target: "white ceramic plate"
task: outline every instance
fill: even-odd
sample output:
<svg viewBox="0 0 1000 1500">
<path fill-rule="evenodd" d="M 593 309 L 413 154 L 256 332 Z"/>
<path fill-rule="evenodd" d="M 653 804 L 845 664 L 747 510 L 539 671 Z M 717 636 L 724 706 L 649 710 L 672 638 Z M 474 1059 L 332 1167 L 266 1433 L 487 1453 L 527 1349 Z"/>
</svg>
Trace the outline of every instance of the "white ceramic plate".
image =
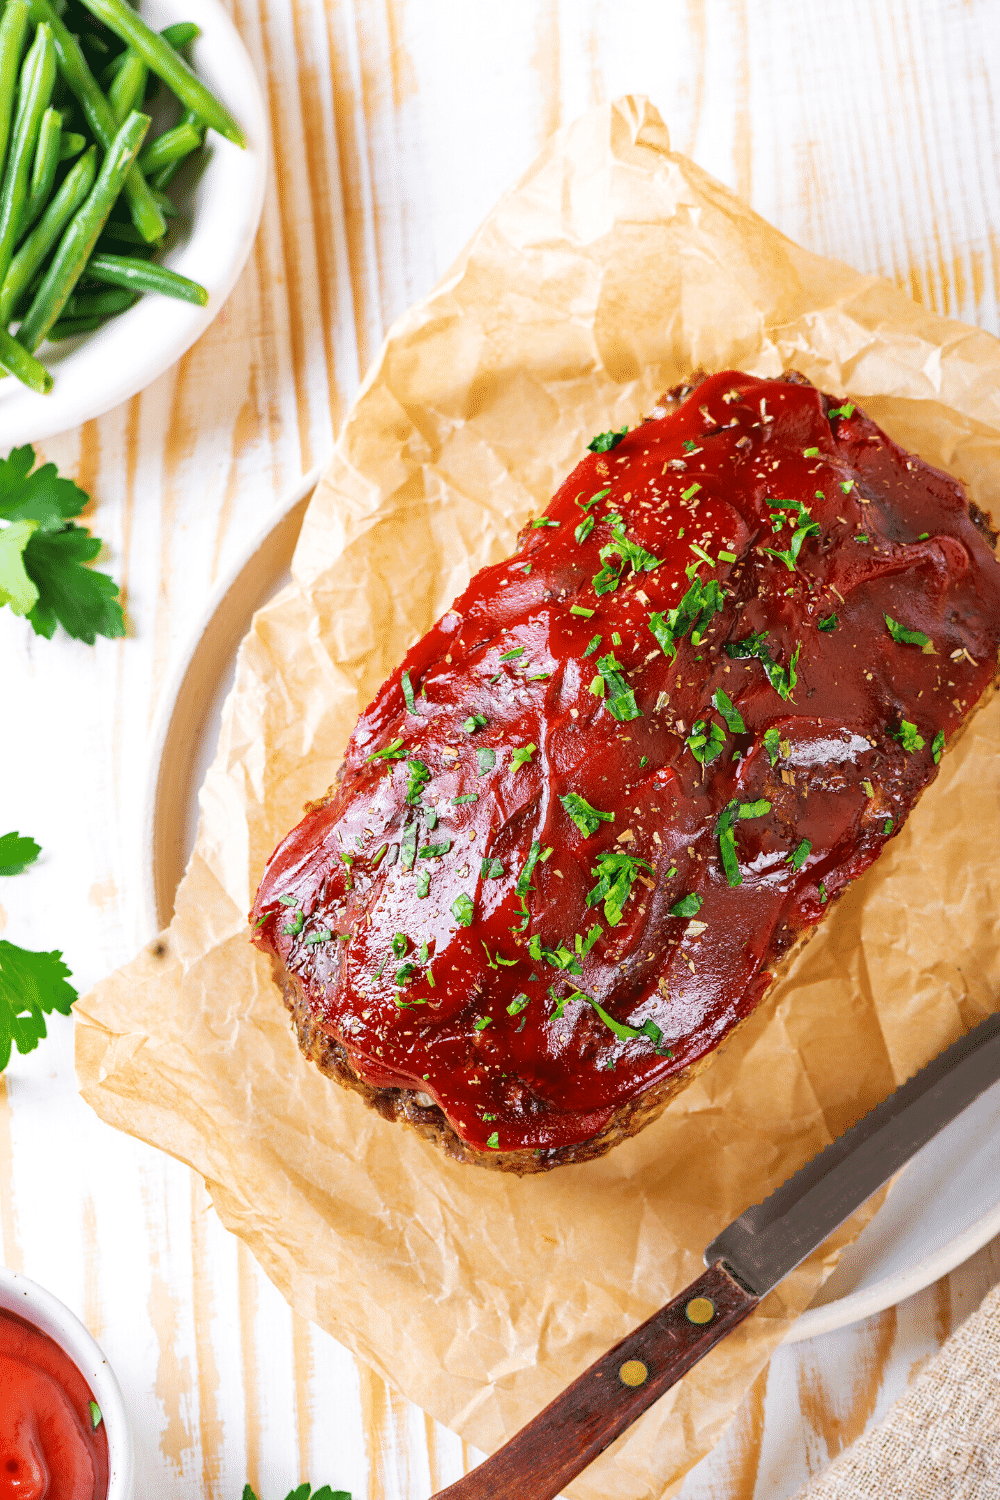
<svg viewBox="0 0 1000 1500">
<path fill-rule="evenodd" d="M 919 1290 L 960 1264 L 1000 1231 L 1000 1087 L 998 1083 L 923 1149 L 897 1177 L 885 1202 L 788 1336 L 789 1343 L 841 1328 L 892 1305 Z M 150 937 L 170 923 L 175 894 L 194 842 L 198 815 L 197 793 L 215 751 L 223 702 L 233 682 L 236 651 L 254 612 L 288 582 L 290 562 L 308 500 L 320 474 L 318 467 L 285 498 L 272 520 L 254 540 L 243 560 L 220 586 L 209 605 L 161 710 L 154 738 L 143 829 L 142 878 Z"/>
<path fill-rule="evenodd" d="M 187 193 L 180 230 L 162 263 L 207 287 L 210 299 L 204 308 L 159 295 L 146 294 L 135 307 L 87 336 L 42 346 L 38 355 L 55 378 L 52 393 L 41 397 L 10 377 L 0 380 L 0 451 L 67 430 L 106 412 L 143 389 L 179 359 L 219 313 L 250 253 L 262 211 L 268 156 L 268 134 L 263 96 L 244 45 L 219 0 L 142 0 L 141 15 L 156 31 L 180 20 L 195 20 L 202 31 L 190 54 L 197 72 L 241 126 L 248 140 L 245 152 L 213 131 L 206 133 L 205 164 Z"/>
</svg>

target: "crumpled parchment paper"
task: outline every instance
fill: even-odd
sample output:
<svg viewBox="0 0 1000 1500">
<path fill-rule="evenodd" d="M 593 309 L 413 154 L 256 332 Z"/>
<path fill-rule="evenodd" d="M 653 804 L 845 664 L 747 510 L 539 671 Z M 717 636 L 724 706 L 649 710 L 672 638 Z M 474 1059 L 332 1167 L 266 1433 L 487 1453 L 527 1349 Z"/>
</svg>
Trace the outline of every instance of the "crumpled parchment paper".
<svg viewBox="0 0 1000 1500">
<path fill-rule="evenodd" d="M 995 1005 L 1000 989 L 1000 703 L 984 710 L 943 762 L 940 777 L 875 868 L 847 894 L 760 1009 L 656 1124 L 599 1161 L 521 1180 L 453 1164 L 414 1135 L 380 1120 L 300 1057 L 266 960 L 251 948 L 244 916 L 270 850 L 332 780 L 355 717 L 409 644 L 429 627 L 481 565 L 507 555 L 524 520 L 542 508 L 596 431 L 638 421 L 660 392 L 699 366 L 774 374 L 789 366 L 862 404 L 893 436 L 964 479 L 978 504 L 1000 515 L 1000 345 L 986 334 L 931 315 L 892 286 L 796 248 L 685 157 L 671 153 L 664 123 L 646 99 L 628 97 L 594 110 L 554 137 L 430 295 L 394 326 L 360 393 L 306 517 L 289 587 L 258 615 L 242 646 L 216 759 L 204 783 L 198 843 L 163 938 L 77 1004 L 78 1067 L 83 1095 L 104 1119 L 188 1162 L 204 1176 L 223 1222 L 241 1236 L 288 1300 L 428 1411 L 483 1449 L 496 1448 L 590 1362 L 700 1272 L 702 1247 L 726 1224 Z M 752 1380 L 863 1222 L 860 1214 L 569 1488 L 581 1500 L 641 1500 L 668 1495 L 719 1436 Z"/>
</svg>

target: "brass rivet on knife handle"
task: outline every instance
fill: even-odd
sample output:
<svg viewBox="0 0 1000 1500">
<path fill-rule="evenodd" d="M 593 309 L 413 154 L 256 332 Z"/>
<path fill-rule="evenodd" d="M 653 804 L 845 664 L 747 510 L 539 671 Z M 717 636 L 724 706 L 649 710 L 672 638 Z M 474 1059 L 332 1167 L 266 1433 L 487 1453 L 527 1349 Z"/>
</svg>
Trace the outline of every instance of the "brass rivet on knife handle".
<svg viewBox="0 0 1000 1500">
<path fill-rule="evenodd" d="M 647 1367 L 641 1360 L 633 1359 L 625 1362 L 618 1371 L 620 1382 L 629 1387 L 636 1388 L 640 1386 L 647 1380 L 649 1372 Z"/>
<path fill-rule="evenodd" d="M 685 1315 L 690 1323 L 697 1325 L 703 1325 L 711 1322 L 715 1315 L 715 1306 L 709 1298 L 701 1296 L 693 1298 L 685 1307 Z"/>
</svg>

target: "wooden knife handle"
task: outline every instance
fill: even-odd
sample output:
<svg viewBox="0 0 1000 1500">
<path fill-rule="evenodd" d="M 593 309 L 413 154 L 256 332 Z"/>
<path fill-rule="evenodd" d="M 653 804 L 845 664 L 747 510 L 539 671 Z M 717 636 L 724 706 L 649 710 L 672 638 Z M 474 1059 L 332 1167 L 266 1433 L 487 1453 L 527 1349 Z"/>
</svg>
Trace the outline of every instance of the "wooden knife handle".
<svg viewBox="0 0 1000 1500">
<path fill-rule="evenodd" d="M 553 1500 L 563 1487 L 586 1467 L 671 1386 L 756 1307 L 758 1300 L 727 1273 L 719 1262 L 582 1373 L 573 1383 L 502 1447 L 468 1475 L 438 1494 L 433 1500 Z"/>
</svg>

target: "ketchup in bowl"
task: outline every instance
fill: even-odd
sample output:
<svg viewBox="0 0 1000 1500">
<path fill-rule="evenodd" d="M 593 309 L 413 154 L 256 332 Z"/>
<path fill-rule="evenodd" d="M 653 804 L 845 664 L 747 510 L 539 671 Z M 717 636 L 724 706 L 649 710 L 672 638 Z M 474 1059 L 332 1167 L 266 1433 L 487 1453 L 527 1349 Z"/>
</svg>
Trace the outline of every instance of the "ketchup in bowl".
<svg viewBox="0 0 1000 1500">
<path fill-rule="evenodd" d="M 105 1427 L 90 1389 L 79 1369 L 51 1338 L 15 1314 L 0 1310 L 0 1500 L 105 1500 L 108 1491 L 109 1459 Z"/>
</svg>

